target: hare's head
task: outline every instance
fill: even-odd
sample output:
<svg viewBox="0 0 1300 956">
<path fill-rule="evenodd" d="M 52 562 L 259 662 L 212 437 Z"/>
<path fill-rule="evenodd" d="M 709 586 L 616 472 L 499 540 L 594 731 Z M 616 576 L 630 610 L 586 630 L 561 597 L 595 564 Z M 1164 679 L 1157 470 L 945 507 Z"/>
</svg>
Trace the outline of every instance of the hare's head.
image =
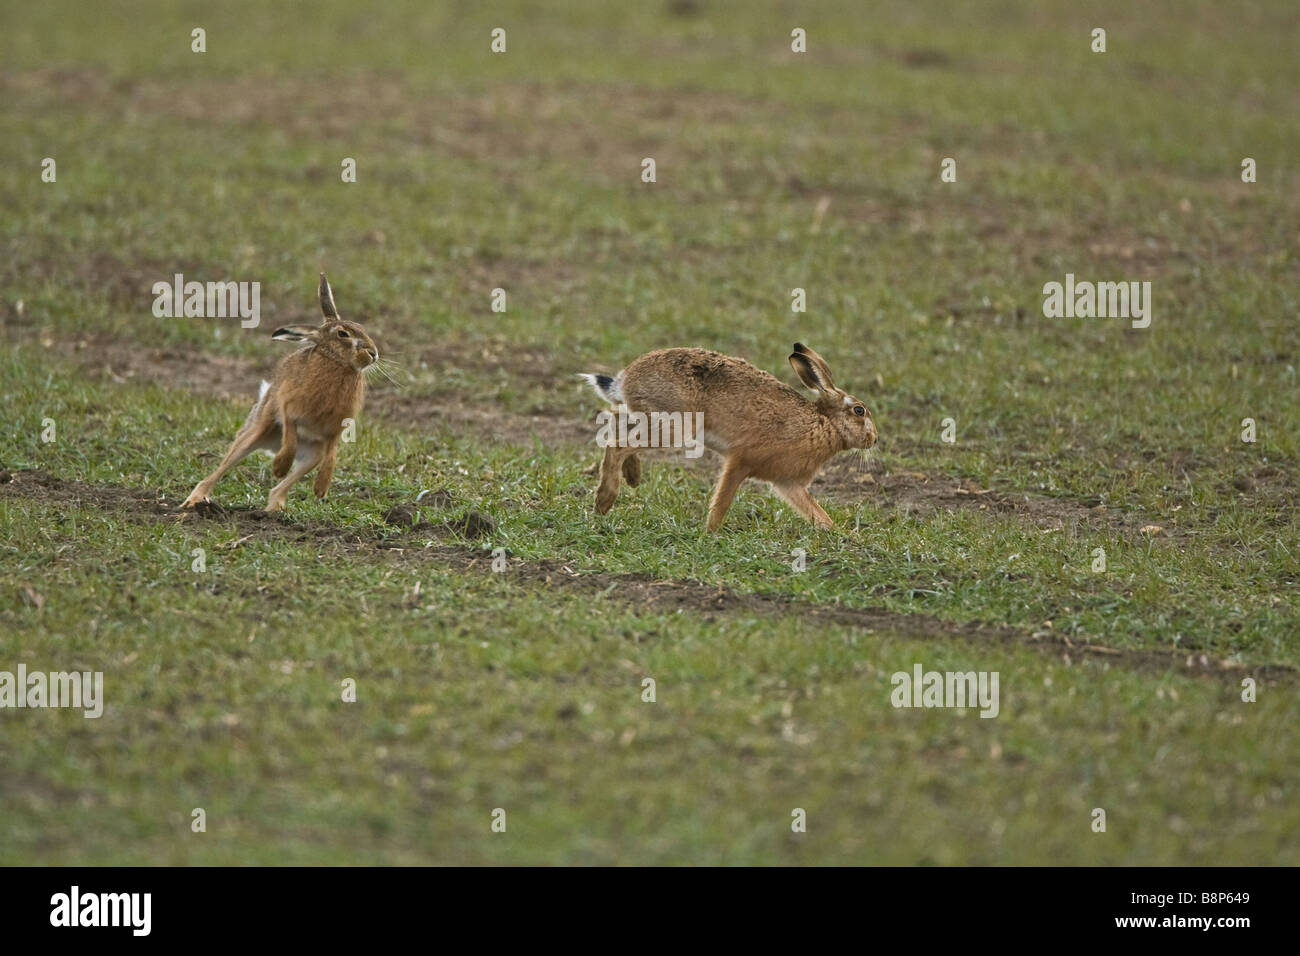
<svg viewBox="0 0 1300 956">
<path fill-rule="evenodd" d="M 377 347 L 361 325 L 340 318 L 325 273 L 320 273 L 319 298 L 325 321 L 317 328 L 306 326 L 288 326 L 276 330 L 271 337 L 275 340 L 307 343 L 319 353 L 327 356 L 356 371 L 363 371 L 378 362 L 379 355 Z"/>
<path fill-rule="evenodd" d="M 866 405 L 835 385 L 828 364 L 817 352 L 797 342 L 788 360 L 804 385 L 820 393 L 816 404 L 819 412 L 832 423 L 844 439 L 846 449 L 869 448 L 877 441 L 877 433 L 872 416 Z"/>
</svg>

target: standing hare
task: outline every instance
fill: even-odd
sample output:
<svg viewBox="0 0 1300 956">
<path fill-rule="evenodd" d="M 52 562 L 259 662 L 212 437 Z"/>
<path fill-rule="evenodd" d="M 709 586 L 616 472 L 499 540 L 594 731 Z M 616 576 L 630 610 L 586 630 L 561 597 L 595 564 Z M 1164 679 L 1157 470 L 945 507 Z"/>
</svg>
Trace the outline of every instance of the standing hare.
<svg viewBox="0 0 1300 956">
<path fill-rule="evenodd" d="M 832 520 L 810 495 L 807 487 L 825 463 L 841 450 L 869 448 L 878 440 L 874 422 L 866 406 L 834 384 L 830 368 L 820 355 L 798 342 L 788 360 L 804 385 L 820 393 L 813 403 L 775 377 L 741 359 L 698 348 L 678 348 L 653 351 L 638 358 L 616 376 L 583 375 L 602 398 L 639 413 L 703 413 L 703 445 L 723 455 L 726 461 L 711 498 L 707 529 L 717 531 L 741 483 L 749 477 L 769 482 L 776 493 L 818 528 L 832 527 Z M 596 497 L 596 513 L 605 514 L 617 498 L 620 470 L 631 486 L 638 484 L 641 472 L 636 447 L 609 445 L 605 450 Z"/>
<path fill-rule="evenodd" d="M 263 381 L 258 399 L 218 468 L 195 487 L 182 507 L 190 507 L 206 500 L 219 480 L 242 459 L 255 450 L 277 451 L 273 463 L 273 475 L 282 479 L 270 492 L 266 508 L 270 513 L 284 509 L 289 488 L 319 464 L 314 486 L 317 497 L 324 498 L 335 468 L 337 448 L 346 420 L 356 418 L 363 400 L 365 385 L 364 372 L 378 362 L 378 349 L 360 324 L 340 319 L 325 274 L 321 273 L 318 293 L 325 320 L 317 329 L 310 326 L 287 326 L 272 333 L 275 340 L 303 343 L 302 347 L 280 361 L 270 383 Z"/>
</svg>

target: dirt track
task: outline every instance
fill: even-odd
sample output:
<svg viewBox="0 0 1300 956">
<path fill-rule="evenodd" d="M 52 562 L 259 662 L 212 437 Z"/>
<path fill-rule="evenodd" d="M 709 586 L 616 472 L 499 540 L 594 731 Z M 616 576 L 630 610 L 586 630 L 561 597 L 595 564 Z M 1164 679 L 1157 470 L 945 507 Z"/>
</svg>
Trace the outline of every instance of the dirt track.
<svg viewBox="0 0 1300 956">
<path fill-rule="evenodd" d="M 1209 676 L 1242 670 L 1241 665 L 1195 653 L 1122 650 L 1091 644 L 1077 644 L 1049 630 L 1029 632 L 1009 627 L 976 623 L 958 624 L 923 615 L 806 602 L 782 593 L 748 594 L 698 581 L 661 579 L 642 574 L 615 574 L 574 569 L 573 563 L 552 559 L 526 561 L 511 557 L 507 575 L 527 585 L 572 592 L 657 613 L 687 612 L 704 616 L 740 614 L 780 617 L 790 615 L 842 625 L 924 636 L 949 636 L 974 641 L 1020 644 L 1059 658 L 1068 664 L 1085 661 L 1147 671 L 1169 671 Z M 44 471 L 0 471 L 0 499 L 29 499 L 103 509 L 138 522 L 219 522 L 230 530 L 232 549 L 249 540 L 308 542 L 337 554 L 378 557 L 404 566 L 432 562 L 466 572 L 477 568 L 487 573 L 491 562 L 488 553 L 471 540 L 490 535 L 491 526 L 465 514 L 434 522 L 426 519 L 457 510 L 445 496 L 434 508 L 399 503 L 388 511 L 388 526 L 367 534 L 326 524 L 297 521 L 288 516 L 251 509 L 229 509 L 206 505 L 195 511 L 180 511 L 178 502 L 153 489 L 134 489 L 66 481 Z M 1300 673 L 1290 668 L 1273 666 L 1250 670 L 1255 678 L 1293 684 Z"/>
</svg>

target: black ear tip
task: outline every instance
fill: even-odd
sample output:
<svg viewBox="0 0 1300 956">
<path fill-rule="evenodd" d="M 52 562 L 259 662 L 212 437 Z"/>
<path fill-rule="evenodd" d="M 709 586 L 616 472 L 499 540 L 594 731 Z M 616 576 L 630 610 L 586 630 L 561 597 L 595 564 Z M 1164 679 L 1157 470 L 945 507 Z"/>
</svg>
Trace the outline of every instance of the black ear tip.
<svg viewBox="0 0 1300 956">
<path fill-rule="evenodd" d="M 795 352 L 801 354 L 807 351 L 806 347 L 800 342 L 796 342 L 793 347 Z"/>
<path fill-rule="evenodd" d="M 286 328 L 279 328 L 271 333 L 271 337 L 274 338 L 280 335 L 287 333 L 289 330 Z"/>
</svg>

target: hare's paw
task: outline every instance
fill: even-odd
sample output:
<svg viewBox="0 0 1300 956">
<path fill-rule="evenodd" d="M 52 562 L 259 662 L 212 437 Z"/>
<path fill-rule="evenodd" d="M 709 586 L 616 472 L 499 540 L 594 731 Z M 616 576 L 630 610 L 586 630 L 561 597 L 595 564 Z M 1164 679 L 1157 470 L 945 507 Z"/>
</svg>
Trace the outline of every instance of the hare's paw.
<svg viewBox="0 0 1300 956">
<path fill-rule="evenodd" d="M 200 486 L 194 490 L 182 504 L 181 508 L 190 508 L 194 507 L 208 499 L 208 492 Z"/>
</svg>

